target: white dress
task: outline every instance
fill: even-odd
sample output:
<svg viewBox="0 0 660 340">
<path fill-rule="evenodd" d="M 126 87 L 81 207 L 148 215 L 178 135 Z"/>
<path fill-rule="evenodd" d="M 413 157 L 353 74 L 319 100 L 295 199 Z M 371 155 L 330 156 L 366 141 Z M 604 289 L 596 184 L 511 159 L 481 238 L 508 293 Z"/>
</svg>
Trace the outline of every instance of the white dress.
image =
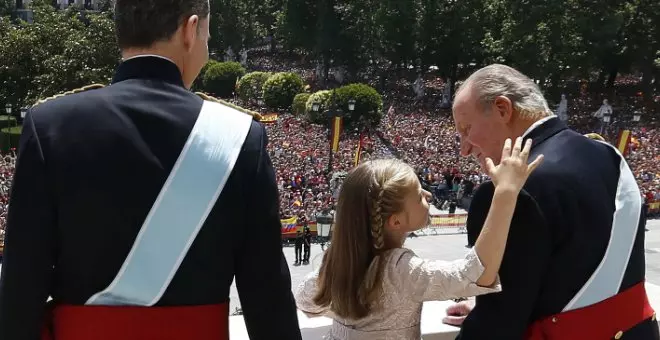
<svg viewBox="0 0 660 340">
<path fill-rule="evenodd" d="M 450 262 L 425 260 L 417 257 L 413 251 L 405 248 L 396 248 L 385 253 L 386 259 L 382 280 L 381 308 L 361 320 L 349 320 L 338 317 L 326 308 L 315 305 L 313 299 L 317 290 L 318 269 L 309 274 L 296 290 L 295 295 L 298 308 L 304 312 L 331 317 L 335 320 L 326 339 L 339 340 L 421 340 L 420 322 L 423 302 L 481 295 L 501 291 L 499 277 L 493 287 L 481 287 L 475 283 L 484 271 L 484 267 L 473 249 L 462 259 Z"/>
</svg>

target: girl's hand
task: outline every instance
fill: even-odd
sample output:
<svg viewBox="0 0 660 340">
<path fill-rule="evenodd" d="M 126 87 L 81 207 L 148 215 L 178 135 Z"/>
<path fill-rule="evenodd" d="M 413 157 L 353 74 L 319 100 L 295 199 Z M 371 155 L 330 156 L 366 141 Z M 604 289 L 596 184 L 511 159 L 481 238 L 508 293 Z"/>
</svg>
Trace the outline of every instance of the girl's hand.
<svg viewBox="0 0 660 340">
<path fill-rule="evenodd" d="M 533 140 L 528 139 L 522 150 L 522 137 L 518 137 L 513 148 L 511 139 L 507 139 L 504 145 L 500 164 L 496 166 L 490 158 L 486 158 L 486 170 L 495 185 L 496 189 L 517 192 L 521 190 L 528 177 L 541 163 L 543 159 L 543 155 L 539 155 L 531 164 L 527 164 L 528 158 Z"/>
</svg>

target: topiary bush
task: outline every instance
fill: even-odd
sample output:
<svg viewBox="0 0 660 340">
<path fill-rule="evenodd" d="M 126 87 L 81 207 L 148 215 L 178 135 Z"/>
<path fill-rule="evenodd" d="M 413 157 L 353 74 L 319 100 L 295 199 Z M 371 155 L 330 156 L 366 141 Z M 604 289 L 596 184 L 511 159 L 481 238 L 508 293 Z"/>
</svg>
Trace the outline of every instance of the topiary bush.
<svg viewBox="0 0 660 340">
<path fill-rule="evenodd" d="M 341 108 L 345 112 L 349 113 L 349 100 L 355 100 L 355 110 L 349 114 L 351 116 L 346 118 L 348 122 L 357 122 L 363 116 L 370 121 L 372 125 L 377 125 L 382 118 L 382 108 L 383 110 L 382 96 L 372 87 L 367 84 L 350 84 L 337 89 L 335 98 L 337 107 Z"/>
<path fill-rule="evenodd" d="M 306 113 L 307 112 L 306 107 L 307 102 L 311 94 L 307 93 L 298 93 L 294 98 L 292 106 L 293 113 L 297 115 L 302 115 Z"/>
<path fill-rule="evenodd" d="M 195 91 L 203 91 L 204 89 L 204 81 L 203 83 L 204 76 L 209 67 L 212 65 L 219 63 L 218 61 L 211 59 L 209 59 L 209 60 L 203 67 L 200 71 L 199 75 L 194 82 L 192 86 L 192 90 Z"/>
<path fill-rule="evenodd" d="M 306 103 L 306 109 L 308 120 L 313 123 L 320 124 L 326 124 L 328 119 L 325 115 L 325 111 L 329 109 L 331 105 L 331 101 L 332 91 L 328 90 L 322 90 L 310 95 Z M 319 111 L 314 111 L 312 107 L 314 103 L 319 103 Z"/>
<path fill-rule="evenodd" d="M 0 129 L 0 150 L 3 152 L 8 152 L 12 149 L 18 149 L 19 145 L 19 142 L 22 130 L 22 126 L 14 126 L 16 127 L 4 128 Z"/>
<path fill-rule="evenodd" d="M 235 90 L 237 82 L 247 71 L 237 62 L 216 62 L 208 66 L 203 77 L 203 85 L 205 92 L 209 92 L 215 96 L 228 98 L 232 96 Z"/>
<path fill-rule="evenodd" d="M 266 81 L 272 76 L 272 73 L 266 72 L 252 72 L 247 74 L 240 79 L 238 83 L 237 91 L 238 97 L 247 102 L 254 102 L 263 97 L 263 86 Z"/>
<path fill-rule="evenodd" d="M 297 94 L 303 91 L 303 81 L 296 73 L 281 72 L 283 73 L 277 73 L 270 77 L 263 85 L 263 97 L 266 105 L 270 108 L 276 110 L 286 110 L 290 109 L 294 98 Z"/>
</svg>

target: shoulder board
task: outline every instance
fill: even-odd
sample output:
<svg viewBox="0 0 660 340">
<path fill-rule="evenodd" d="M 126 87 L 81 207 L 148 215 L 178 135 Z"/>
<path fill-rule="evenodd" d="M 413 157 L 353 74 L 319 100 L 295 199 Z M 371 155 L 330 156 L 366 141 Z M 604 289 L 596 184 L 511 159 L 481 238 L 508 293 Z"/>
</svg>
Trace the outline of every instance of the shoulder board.
<svg viewBox="0 0 660 340">
<path fill-rule="evenodd" d="M 62 97 L 68 95 L 87 91 L 91 90 L 98 89 L 105 87 L 105 85 L 99 84 L 92 84 L 79 88 L 75 89 L 43 99 L 42 99 L 38 101 L 34 104 L 35 106 L 41 104 L 50 100 Z"/>
<path fill-rule="evenodd" d="M 600 135 L 596 133 L 588 133 L 590 134 L 585 134 L 585 137 L 592 139 L 601 141 L 605 142 L 605 139 Z"/>
<path fill-rule="evenodd" d="M 219 103 L 226 106 L 247 114 L 251 116 L 258 121 L 262 121 L 263 117 L 260 113 L 250 110 L 244 108 L 220 99 L 213 97 L 201 92 L 194 93 L 203 99 L 209 101 Z"/>
</svg>

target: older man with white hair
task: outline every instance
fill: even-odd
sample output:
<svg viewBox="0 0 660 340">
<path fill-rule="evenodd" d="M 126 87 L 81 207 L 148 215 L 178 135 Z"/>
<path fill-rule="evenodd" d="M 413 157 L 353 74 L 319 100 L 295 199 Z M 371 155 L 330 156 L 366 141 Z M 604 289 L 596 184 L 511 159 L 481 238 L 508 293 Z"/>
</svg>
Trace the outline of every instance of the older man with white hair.
<svg viewBox="0 0 660 340">
<path fill-rule="evenodd" d="M 654 311 L 649 305 L 644 287 L 645 272 L 644 229 L 641 225 L 641 196 L 633 175 L 622 155 L 611 145 L 584 136 L 570 129 L 551 112 L 541 91 L 531 79 L 511 67 L 495 64 L 478 70 L 465 81 L 456 95 L 453 110 L 457 131 L 461 134 L 461 156 L 473 156 L 483 165 L 489 158 L 497 165 L 502 146 L 507 138 L 522 136 L 534 140 L 530 160 L 543 153 L 545 160 L 530 177 L 519 196 L 500 273 L 503 292 L 477 298 L 474 308 L 459 305 L 449 308 L 446 323 L 462 324 L 460 340 L 501 339 L 660 339 Z M 468 242 L 473 245 L 487 216 L 494 189 L 492 183 L 486 182 L 475 193 L 468 215 Z"/>
</svg>

